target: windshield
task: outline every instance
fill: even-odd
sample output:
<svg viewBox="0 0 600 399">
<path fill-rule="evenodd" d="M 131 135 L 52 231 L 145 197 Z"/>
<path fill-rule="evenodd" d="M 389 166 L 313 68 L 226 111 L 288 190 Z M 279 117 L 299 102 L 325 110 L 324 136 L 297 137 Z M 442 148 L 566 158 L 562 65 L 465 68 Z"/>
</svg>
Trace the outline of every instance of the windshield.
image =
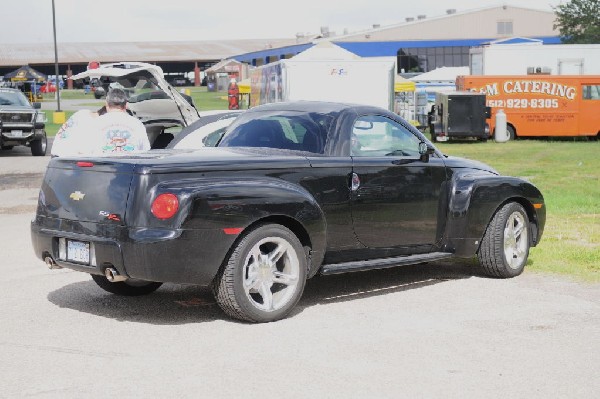
<svg viewBox="0 0 600 399">
<path fill-rule="evenodd" d="M 21 92 L 5 90 L 0 90 L 0 105 L 27 106 L 29 106 L 29 103 L 27 99 Z"/>
<path fill-rule="evenodd" d="M 228 130 L 217 146 L 222 147 L 262 147 L 292 150 L 323 154 L 326 139 L 333 117 L 327 114 L 305 113 L 290 111 L 267 111 L 260 113 L 249 113 L 239 118 Z"/>
</svg>

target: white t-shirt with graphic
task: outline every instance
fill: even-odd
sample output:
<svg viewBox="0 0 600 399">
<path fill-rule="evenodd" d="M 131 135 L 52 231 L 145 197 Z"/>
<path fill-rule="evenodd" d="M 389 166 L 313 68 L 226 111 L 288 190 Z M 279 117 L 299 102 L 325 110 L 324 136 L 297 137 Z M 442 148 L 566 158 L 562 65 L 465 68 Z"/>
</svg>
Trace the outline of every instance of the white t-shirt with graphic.
<svg viewBox="0 0 600 399">
<path fill-rule="evenodd" d="M 98 117 L 97 113 L 87 110 L 81 110 L 76 112 L 61 126 L 54 139 L 51 149 L 51 156 L 59 156 L 78 155 L 87 151 L 87 144 L 94 133 L 93 121 Z"/>
<path fill-rule="evenodd" d="M 123 155 L 134 152 L 146 151 L 150 149 L 150 145 L 146 130 L 142 122 L 125 112 L 117 111 L 112 111 L 96 118 L 93 123 L 95 128 L 94 135 L 95 139 L 90 141 L 91 147 L 89 152 L 94 155 L 104 154 L 109 155 Z"/>
</svg>

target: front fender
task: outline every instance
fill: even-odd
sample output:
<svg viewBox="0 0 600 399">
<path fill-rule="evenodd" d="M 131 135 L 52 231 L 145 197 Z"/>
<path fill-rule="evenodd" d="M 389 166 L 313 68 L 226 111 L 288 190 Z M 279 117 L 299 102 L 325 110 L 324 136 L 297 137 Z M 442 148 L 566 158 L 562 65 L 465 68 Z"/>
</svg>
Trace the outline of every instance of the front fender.
<svg viewBox="0 0 600 399">
<path fill-rule="evenodd" d="M 475 171 L 471 170 L 455 174 L 452 179 L 449 204 L 448 220 L 445 233 L 445 249 L 453 252 L 460 256 L 473 256 L 477 252 L 486 229 L 497 210 L 504 204 L 512 201 L 520 203 L 525 209 L 529 217 L 531 228 L 532 245 L 536 245 L 540 240 L 545 222 L 545 206 L 542 194 L 534 185 L 520 178 L 501 176 L 483 171 Z"/>
</svg>

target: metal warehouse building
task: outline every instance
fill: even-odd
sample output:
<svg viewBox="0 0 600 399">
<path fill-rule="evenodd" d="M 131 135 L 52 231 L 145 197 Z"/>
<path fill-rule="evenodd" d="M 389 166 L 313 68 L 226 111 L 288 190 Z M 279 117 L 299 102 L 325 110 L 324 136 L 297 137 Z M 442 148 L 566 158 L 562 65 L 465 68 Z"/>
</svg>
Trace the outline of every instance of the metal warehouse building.
<svg viewBox="0 0 600 399">
<path fill-rule="evenodd" d="M 256 66 L 294 56 L 321 41 L 330 41 L 362 57 L 397 57 L 398 72 L 426 72 L 441 66 L 469 66 L 469 49 L 494 41 L 515 37 L 537 38 L 546 44 L 559 44 L 558 31 L 554 30 L 555 14 L 551 12 L 511 6 L 499 6 L 460 12 L 449 8 L 443 16 L 431 17 L 419 15 L 394 25 L 381 27 L 374 24 L 372 29 L 337 36 L 323 28 L 320 35 L 313 37 L 300 36 L 290 39 L 170 42 L 118 43 L 58 43 L 59 73 L 67 76 L 83 71 L 90 61 L 110 62 L 127 61 L 141 61 L 159 64 L 166 73 L 195 71 L 197 85 L 199 73 L 219 61 L 230 58 Z M 0 76 L 27 63 L 45 74 L 54 74 L 54 49 L 52 44 L 0 44 Z"/>
</svg>

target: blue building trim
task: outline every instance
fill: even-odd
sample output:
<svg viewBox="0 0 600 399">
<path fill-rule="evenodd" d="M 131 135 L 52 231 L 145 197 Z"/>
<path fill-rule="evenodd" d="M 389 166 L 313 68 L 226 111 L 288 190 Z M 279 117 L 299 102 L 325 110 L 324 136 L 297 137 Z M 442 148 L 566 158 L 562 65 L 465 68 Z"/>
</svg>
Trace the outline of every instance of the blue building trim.
<svg viewBox="0 0 600 399">
<path fill-rule="evenodd" d="M 483 39 L 440 40 L 404 41 L 359 42 L 339 42 L 333 41 L 333 43 L 361 57 L 374 57 L 397 56 L 398 50 L 404 48 L 456 47 L 462 46 L 473 47 L 485 45 L 499 40 L 496 38 L 487 38 Z M 282 60 L 286 54 L 297 54 L 313 46 L 314 42 L 290 46 L 269 49 L 237 55 L 232 58 L 238 61 L 256 65 L 256 60 L 262 59 L 266 61 L 268 57 L 275 57 Z M 549 37 L 535 37 L 535 39 L 541 40 L 543 44 L 561 44 L 560 37 L 556 36 Z M 503 43 L 509 44 L 519 42 L 515 38 L 515 41 L 509 40 Z M 520 37 L 518 40 L 524 40 Z"/>
<path fill-rule="evenodd" d="M 267 57 L 276 57 L 281 60 L 286 54 L 297 54 L 315 45 L 312 43 L 306 43 L 304 44 L 283 47 L 270 49 L 253 52 L 237 55 L 232 58 L 238 61 L 243 62 L 249 63 L 254 65 L 254 60 L 259 59 L 267 59 Z"/>
<path fill-rule="evenodd" d="M 419 48 L 442 47 L 454 47 L 465 46 L 472 47 L 481 46 L 497 40 L 498 39 L 463 39 L 459 40 L 434 40 L 412 41 L 396 41 L 374 42 L 335 42 L 333 43 L 361 57 L 372 57 L 397 56 L 398 50 L 402 48 Z M 535 39 L 541 40 L 543 44 L 560 44 L 560 37 L 536 37 Z"/>
</svg>

